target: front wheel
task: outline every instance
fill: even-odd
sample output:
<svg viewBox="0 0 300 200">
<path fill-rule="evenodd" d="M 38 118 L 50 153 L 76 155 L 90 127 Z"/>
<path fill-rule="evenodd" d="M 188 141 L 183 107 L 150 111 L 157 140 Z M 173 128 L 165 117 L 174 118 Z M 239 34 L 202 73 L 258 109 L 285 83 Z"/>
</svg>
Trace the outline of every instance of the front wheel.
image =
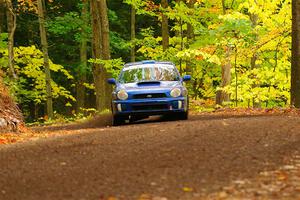
<svg viewBox="0 0 300 200">
<path fill-rule="evenodd" d="M 125 118 L 117 115 L 113 115 L 112 124 L 113 126 L 117 126 L 121 125 L 125 123 Z"/>
<path fill-rule="evenodd" d="M 187 120 L 188 118 L 188 111 L 184 111 L 186 112 L 181 112 L 177 114 L 177 118 L 180 120 Z"/>
</svg>

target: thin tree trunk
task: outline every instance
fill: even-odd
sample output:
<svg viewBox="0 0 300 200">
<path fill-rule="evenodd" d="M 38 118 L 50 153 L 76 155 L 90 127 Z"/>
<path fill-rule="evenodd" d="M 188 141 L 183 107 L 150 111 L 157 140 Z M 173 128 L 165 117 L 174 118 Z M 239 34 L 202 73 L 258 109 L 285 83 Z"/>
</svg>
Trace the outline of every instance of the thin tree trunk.
<svg viewBox="0 0 300 200">
<path fill-rule="evenodd" d="M 136 58 L 135 60 L 135 45 L 136 33 L 136 29 L 135 31 L 136 27 L 135 28 L 136 24 L 136 10 L 134 6 L 132 4 L 131 9 L 131 62 L 135 62 Z"/>
<path fill-rule="evenodd" d="M 5 19 L 5 9 L 6 5 L 5 7 L 5 2 L 4 0 L 0 0 L 0 34 L 4 32 L 4 27 L 5 21 L 4 23 Z"/>
<path fill-rule="evenodd" d="M 187 25 L 187 37 L 190 44 L 193 40 L 195 40 L 194 28 L 189 22 Z"/>
<path fill-rule="evenodd" d="M 102 51 L 103 57 L 102 55 L 103 60 L 109 60 L 111 59 L 110 48 L 109 26 L 109 23 L 107 9 L 108 11 L 106 0 L 100 0 L 100 15 L 101 21 L 102 41 Z M 105 94 L 104 97 L 104 103 L 105 101 L 104 108 L 106 109 L 110 109 L 111 99 L 112 89 L 111 85 L 107 84 L 107 79 L 112 75 L 108 73 L 107 73 L 106 69 L 104 69 L 104 73 L 102 75 L 103 79 L 102 80 L 104 83 Z"/>
<path fill-rule="evenodd" d="M 184 47 L 184 39 L 183 24 L 181 17 L 179 22 L 180 24 L 180 39 L 181 37 L 180 42 L 180 51 L 183 51 Z M 180 68 L 180 74 L 181 76 L 183 72 L 182 65 L 182 59 L 181 57 L 179 61 L 180 63 L 179 62 Z"/>
<path fill-rule="evenodd" d="M 222 74 L 222 88 L 226 88 L 225 87 L 230 85 L 231 81 L 231 48 L 232 47 L 228 46 L 226 52 L 226 62 L 224 66 L 223 65 Z M 230 96 L 227 92 L 223 91 L 221 95 L 222 102 L 230 101 Z"/>
<path fill-rule="evenodd" d="M 236 44 L 234 47 L 234 61 L 235 77 L 235 105 L 237 108 L 238 104 L 238 80 L 237 65 L 237 56 L 238 50 Z"/>
<path fill-rule="evenodd" d="M 34 41 L 34 36 L 35 32 L 34 27 L 30 22 L 27 26 L 28 32 L 27 34 L 28 42 L 29 45 L 34 45 L 35 44 Z"/>
<path fill-rule="evenodd" d="M 79 113 L 80 113 L 85 106 L 85 92 L 86 90 L 84 84 L 87 81 L 86 74 L 82 73 L 81 74 L 78 79 L 76 90 L 76 103 L 77 101 L 76 108 L 76 112 Z M 83 65 L 85 64 L 82 64 L 82 67 L 84 67 Z M 79 56 L 82 56 L 82 54 L 80 53 L 81 55 Z M 82 51 L 82 50 L 83 49 L 79 50 Z"/>
<path fill-rule="evenodd" d="M 16 28 L 16 15 L 15 15 L 11 0 L 6 0 L 6 7 L 7 13 L 6 11 L 7 19 L 7 24 L 9 36 L 8 37 L 8 58 L 9 56 L 8 62 L 10 73 L 10 74 L 13 79 L 17 79 L 17 77 L 14 66 L 14 36 Z"/>
<path fill-rule="evenodd" d="M 293 106 L 297 108 L 300 108 L 300 0 L 293 0 L 292 3 L 292 57 L 291 78 L 291 106 Z"/>
<path fill-rule="evenodd" d="M 180 31 L 176 31 L 175 34 L 178 37 L 180 37 L 180 51 L 183 51 L 184 47 L 185 49 L 184 38 L 183 21 L 181 16 L 178 16 L 177 21 L 180 27 Z M 179 60 L 179 70 L 181 76 L 183 72 L 183 61 L 181 57 Z M 175 0 L 176 4 L 178 4 L 182 3 L 182 0 Z"/>
<path fill-rule="evenodd" d="M 187 39 L 188 41 L 186 47 L 189 48 L 189 46 L 195 39 L 194 28 L 192 24 L 188 23 L 187 26 Z M 186 68 L 185 72 L 188 74 L 192 74 L 193 69 L 192 66 L 192 62 L 189 61 L 191 60 L 187 60 L 186 63 Z M 188 6 L 191 10 L 192 9 L 194 8 L 195 0 L 191 0 L 188 2 Z"/>
<path fill-rule="evenodd" d="M 87 65 L 87 36 L 88 38 L 86 31 L 84 27 L 81 27 L 81 33 L 80 52 L 80 61 L 81 63 L 79 71 L 79 76 L 76 90 L 77 94 L 77 99 L 76 97 L 77 102 L 77 106 L 76 108 L 78 114 L 81 110 L 81 108 L 84 108 L 85 104 L 85 89 L 86 91 L 84 84 L 85 83 L 87 79 L 86 75 Z M 88 24 L 88 15 L 87 11 L 88 7 L 88 0 L 83 0 L 83 5 L 81 13 L 81 20 L 85 23 L 83 24 Z"/>
<path fill-rule="evenodd" d="M 253 69 L 257 68 L 257 66 L 256 62 L 258 58 L 258 54 L 254 51 L 250 61 L 251 67 L 251 69 Z M 250 14 L 250 19 L 252 24 L 253 30 L 257 25 L 257 23 L 258 19 L 259 19 L 257 14 Z M 261 103 L 260 102 L 256 102 L 254 97 L 252 100 L 253 107 L 255 108 L 259 108 L 261 107 Z M 258 36 L 256 33 L 254 37 L 255 41 L 258 41 Z M 259 87 L 257 86 L 259 85 L 255 84 L 251 87 L 254 88 Z"/>
<path fill-rule="evenodd" d="M 169 31 L 168 22 L 168 18 L 164 13 L 162 16 L 162 42 L 163 50 L 164 52 L 167 48 L 168 50 L 169 44 Z M 161 4 L 162 8 L 166 9 L 167 7 L 168 9 L 168 1 L 166 0 L 161 0 Z"/>
<path fill-rule="evenodd" d="M 107 13 L 107 9 L 106 0 L 91 0 L 91 13 L 92 17 L 93 37 L 93 42 L 92 40 L 93 48 L 93 58 L 97 59 L 106 60 L 110 60 L 110 55 L 109 32 L 109 25 Z M 96 107 L 98 111 L 102 111 L 110 108 L 110 100 L 112 88 L 106 83 L 108 76 L 103 64 L 93 64 L 93 74 L 96 93 Z"/>
<path fill-rule="evenodd" d="M 222 3 L 222 7 L 223 15 L 227 14 L 226 13 L 226 9 L 225 0 L 222 0 L 221 3 Z"/>
<path fill-rule="evenodd" d="M 42 0 L 38 0 L 38 12 L 39 20 L 40 32 L 41 42 L 44 60 L 45 76 L 46 82 L 47 110 L 47 114 L 49 119 L 52 119 L 53 117 L 53 106 L 52 97 L 51 82 L 51 78 L 49 62 L 48 49 L 47 37 L 46 33 L 45 22 L 44 11 L 43 4 Z"/>
</svg>

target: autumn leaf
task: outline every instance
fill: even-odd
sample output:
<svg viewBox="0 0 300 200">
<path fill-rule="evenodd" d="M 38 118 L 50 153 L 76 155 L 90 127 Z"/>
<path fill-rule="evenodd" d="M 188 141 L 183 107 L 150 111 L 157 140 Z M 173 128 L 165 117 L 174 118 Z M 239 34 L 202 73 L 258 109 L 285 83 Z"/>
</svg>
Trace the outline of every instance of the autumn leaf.
<svg viewBox="0 0 300 200">
<path fill-rule="evenodd" d="M 181 189 L 185 192 L 192 192 L 194 190 L 192 188 L 188 187 L 184 187 Z"/>
</svg>

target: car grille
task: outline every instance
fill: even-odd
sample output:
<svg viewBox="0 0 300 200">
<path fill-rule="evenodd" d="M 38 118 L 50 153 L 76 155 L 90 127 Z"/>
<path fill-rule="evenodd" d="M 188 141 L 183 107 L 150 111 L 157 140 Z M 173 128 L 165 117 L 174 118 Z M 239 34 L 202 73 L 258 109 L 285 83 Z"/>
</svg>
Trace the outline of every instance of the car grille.
<svg viewBox="0 0 300 200">
<path fill-rule="evenodd" d="M 142 99 L 157 98 L 164 98 L 168 96 L 164 93 L 149 93 L 147 94 L 137 94 L 133 95 L 133 99 Z"/>
<path fill-rule="evenodd" d="M 166 104 L 154 104 L 152 105 L 134 105 L 132 106 L 132 110 L 137 111 L 144 111 L 159 110 L 163 110 L 168 109 L 168 105 Z"/>
</svg>

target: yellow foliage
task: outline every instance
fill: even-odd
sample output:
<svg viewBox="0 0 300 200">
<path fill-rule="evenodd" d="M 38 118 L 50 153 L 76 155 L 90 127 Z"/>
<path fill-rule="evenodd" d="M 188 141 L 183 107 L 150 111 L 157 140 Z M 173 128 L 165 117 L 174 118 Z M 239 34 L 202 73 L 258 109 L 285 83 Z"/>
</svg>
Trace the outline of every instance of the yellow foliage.
<svg viewBox="0 0 300 200">
<path fill-rule="evenodd" d="M 19 80 L 26 80 L 24 81 L 32 80 L 30 84 L 32 88 L 28 91 L 20 88 L 18 93 L 24 93 L 28 98 L 32 98 L 36 103 L 40 103 L 46 100 L 46 86 L 44 69 L 43 65 L 44 65 L 43 55 L 41 51 L 34 46 L 29 46 L 27 47 L 18 47 L 14 48 L 15 56 L 15 66 L 16 72 L 21 79 Z M 52 80 L 51 85 L 52 89 L 52 93 L 54 98 L 63 97 L 71 101 L 75 101 L 75 99 L 68 90 L 63 87 L 58 85 L 57 83 Z M 50 70 L 53 72 L 57 72 L 62 73 L 68 80 L 73 79 L 73 76 L 61 65 L 55 64 L 50 60 L 49 65 L 50 63 Z M 2 51 L 4 52 L 4 56 L 7 57 L 7 50 Z"/>
</svg>

